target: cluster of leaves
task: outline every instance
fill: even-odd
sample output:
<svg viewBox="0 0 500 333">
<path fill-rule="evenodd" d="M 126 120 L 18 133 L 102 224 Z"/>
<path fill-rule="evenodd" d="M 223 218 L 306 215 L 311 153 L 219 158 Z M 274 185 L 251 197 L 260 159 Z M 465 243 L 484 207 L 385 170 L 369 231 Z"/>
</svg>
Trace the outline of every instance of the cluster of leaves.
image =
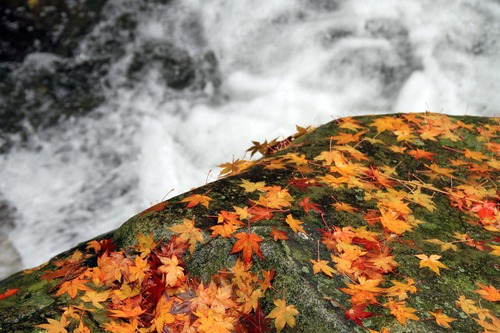
<svg viewBox="0 0 500 333">
<path fill-rule="evenodd" d="M 468 216 L 471 223 L 494 233 L 500 232 L 499 198 L 495 174 L 500 169 L 497 157 L 500 150 L 500 144 L 496 142 L 499 126 L 487 124 L 482 127 L 476 128 L 459 120 L 455 122 L 446 116 L 431 114 L 422 115 L 411 114 L 401 117 L 379 117 L 368 126 L 376 129 L 376 135 L 370 138 L 365 135 L 370 130 L 351 118 L 340 119 L 338 127 L 345 130 L 330 137 L 329 149 L 309 158 L 289 152 L 278 157 L 265 158 L 263 164 L 265 169 L 293 169 L 303 177 L 289 181 L 290 186 L 303 190 L 311 186 L 328 186 L 337 191 L 346 191 L 354 188 L 363 191 L 365 201 L 376 208 L 366 209 L 352 206 L 345 202 L 332 202 L 333 209 L 362 217 L 367 224 L 357 228 L 350 226 L 330 226 L 325 222 L 325 228 L 321 230 L 321 243 L 329 252 L 331 262 L 320 258 L 320 250 L 316 259 L 311 259 L 314 274 L 322 273 L 328 276 L 341 275 L 351 281 L 341 290 L 350 296 L 348 307 L 344 307 L 335 300 L 330 300 L 345 310 L 345 316 L 360 325 L 364 319 L 383 314 L 365 311 L 368 306 L 373 309 L 379 306 L 388 310 L 404 326 L 407 320 L 419 320 L 416 310 L 405 303 L 408 295 L 417 293 L 417 285 L 411 275 L 400 280 L 390 279 L 399 265 L 391 250 L 391 244 L 403 242 L 420 253 L 414 256 L 419 259 L 419 268 L 428 268 L 439 276 L 441 269 L 449 269 L 441 260 L 441 255 L 425 253 L 411 242 L 403 240 L 405 233 L 414 231 L 423 221 L 416 218 L 412 207 L 420 206 L 432 213 L 436 208 L 433 198 L 436 193 L 447 195 L 450 204 Z M 395 135 L 397 144 L 387 147 L 394 153 L 410 156 L 416 160 L 423 160 L 425 169 L 400 177 L 397 170 L 398 165 L 382 165 L 369 158 L 357 147 L 368 141 L 372 145 L 385 146 L 386 142 L 376 137 L 384 133 Z M 466 148 L 459 150 L 443 145 L 443 148 L 455 151 L 458 158 L 443 162 L 455 168 L 442 166 L 443 161 L 437 162 L 434 153 L 424 150 L 425 142 L 456 142 L 464 139 L 473 130 L 486 153 Z M 428 243 L 439 245 L 442 251 L 451 250 L 456 251 L 458 243 L 484 251 L 492 250 L 491 255 L 499 255 L 498 237 L 492 237 L 487 245 L 485 240 L 474 240 L 466 233 L 454 232 L 454 240 L 426 239 Z M 306 196 L 297 204 L 307 213 L 316 214 L 324 220 L 325 211 Z M 488 332 L 498 321 L 491 310 L 481 309 L 482 316 L 475 320 Z M 448 328 L 454 319 L 447 316 L 440 310 L 428 311 L 439 326 Z M 266 191 L 270 189 L 263 182 L 253 183 L 243 180 L 243 185 L 249 193 L 254 190 Z M 286 221 L 294 232 L 306 232 L 296 227 L 303 223 L 288 215 Z M 273 228 L 273 235 L 277 239 L 287 240 L 287 235 Z M 255 254 L 262 258 L 258 244 L 254 241 L 252 248 Z M 264 144 L 253 142 L 252 153 Z M 482 299 L 495 302 L 494 297 L 483 294 Z M 261 196 L 258 203 L 268 208 L 273 208 L 263 201 Z M 444 187 L 434 185 L 434 181 L 450 184 Z M 490 285 L 489 290 L 494 296 L 499 291 Z M 283 205 L 275 208 L 281 209 L 292 205 Z M 288 203 L 292 202 L 285 191 Z M 267 151 L 263 155 L 270 156 L 271 152 Z M 293 226 L 288 220 L 297 221 Z M 242 171 L 235 168 L 236 174 Z"/>
<path fill-rule="evenodd" d="M 152 235 L 138 235 L 138 245 L 126 252 L 116 249 L 110 240 L 92 241 L 88 243 L 86 254 L 76 250 L 71 257 L 54 263 L 58 269 L 47 272 L 41 277 L 49 282 L 57 278 L 61 278 L 53 288 L 56 296 L 66 295 L 76 302 L 65 308 L 59 320 L 49 318 L 47 323 L 36 326 L 51 332 L 64 333 L 71 329 L 75 333 L 91 332 L 84 322 L 103 313 L 109 320 L 101 325 L 106 331 L 118 333 L 137 332 L 207 332 L 269 332 L 270 319 L 264 317 L 259 301 L 271 284 L 274 272 L 262 270 L 262 279 L 250 270 L 251 264 L 237 260 L 234 266 L 215 274 L 207 285 L 189 277 L 183 259 L 188 248 L 193 252 L 196 242 L 204 242 L 200 231 L 191 220 L 184 220 L 184 223 L 170 228 L 179 235 L 174 236 L 167 242 L 156 243 Z M 293 306 L 287 306 L 285 300 L 275 299 L 276 308 L 267 316 L 274 319 L 279 331 L 287 322 L 293 324 L 293 315 L 298 314 Z M 93 267 L 85 267 L 84 262 L 97 254 L 97 265 Z"/>
<path fill-rule="evenodd" d="M 500 255 L 500 239 L 494 236 L 500 231 L 499 197 L 497 187 L 499 143 L 495 142 L 500 125 L 487 124 L 476 128 L 461 121 L 442 115 L 426 113 L 379 117 L 365 127 L 353 118 L 342 118 L 324 146 L 309 147 L 300 139 L 312 129 L 299 128 L 297 133 L 282 141 L 255 143 L 248 151 L 262 153 L 265 157 L 257 161 L 238 160 L 221 165 L 221 176 L 234 176 L 238 191 L 249 204 L 211 208 L 213 197 L 209 191 L 169 202 L 182 205 L 186 212 L 206 221 L 214 221 L 210 227 L 202 230 L 195 226 L 195 220 L 184 218 L 182 222 L 168 228 L 175 236 L 164 242 L 155 241 L 152 236 L 139 235 L 137 247 L 116 251 L 108 241 L 91 242 L 88 249 L 98 256 L 96 267 L 84 267 L 91 254 L 76 253 L 70 258 L 55 264 L 60 268 L 42 277 L 48 280 L 58 279 L 56 297 L 65 294 L 74 299 L 83 301 L 65 309 L 61 318 L 39 326 L 52 332 L 64 332 L 71 324 L 75 332 L 85 332 L 84 317 L 100 311 L 109 319 L 102 327 L 112 332 L 267 332 L 272 318 L 278 333 L 287 325 L 294 328 L 299 311 L 282 297 L 274 299 L 274 308 L 265 317 L 259 303 L 272 288 L 274 270 L 254 270 L 254 260 L 266 261 L 266 254 L 260 246 L 264 241 L 287 242 L 290 238 L 317 239 L 317 256 L 308 260 L 316 279 L 333 279 L 345 297 L 328 299 L 334 306 L 344 309 L 345 317 L 359 325 L 377 329 L 369 332 L 390 332 L 388 327 L 368 325 L 372 319 L 392 316 L 401 325 L 424 318 L 433 318 L 438 326 L 451 329 L 455 319 L 444 314 L 444 305 L 421 311 L 407 303 L 419 293 L 419 286 L 424 282 L 397 272 L 402 263 L 393 249 L 403 245 L 411 251 L 414 264 L 438 279 L 452 270 L 442 258 L 442 253 L 464 247 L 488 253 L 493 257 Z M 445 198 L 452 209 L 457 209 L 470 226 L 490 234 L 491 238 L 474 239 L 468 232 L 421 240 L 426 244 L 439 247 L 439 254 L 425 250 L 406 236 L 425 224 L 425 214 L 436 212 L 436 197 Z M 198 244 L 205 241 L 204 233 L 233 242 L 230 254 L 239 257 L 233 267 L 223 267 L 206 284 L 189 277 L 184 261 L 187 249 L 194 256 Z M 477 282 L 476 299 L 470 295 L 457 295 L 456 305 L 466 318 L 470 318 L 488 333 L 494 332 L 500 321 L 486 304 L 500 302 L 498 288 Z M 289 175 L 284 181 L 267 184 L 263 179 L 245 178 L 245 172 L 250 168 Z M 399 170 L 399 161 L 385 162 L 368 157 L 369 150 L 381 156 L 388 151 L 414 163 L 415 169 Z M 454 151 L 456 158 L 446 160 L 425 149 L 427 145 Z M 138 215 L 161 213 L 168 204 L 161 202 Z M 456 143 L 472 139 L 476 148 L 451 148 Z M 341 216 L 351 222 L 344 225 Z"/>
</svg>

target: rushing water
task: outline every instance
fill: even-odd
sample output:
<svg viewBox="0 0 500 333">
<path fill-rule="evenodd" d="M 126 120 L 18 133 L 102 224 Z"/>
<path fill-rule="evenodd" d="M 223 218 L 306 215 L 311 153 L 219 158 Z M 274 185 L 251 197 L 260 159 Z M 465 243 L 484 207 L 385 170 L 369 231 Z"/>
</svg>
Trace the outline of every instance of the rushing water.
<svg viewBox="0 0 500 333">
<path fill-rule="evenodd" d="M 458 114 L 495 116 L 500 108 L 500 5 L 497 1 L 374 1 L 280 0 L 266 1 L 188 0 L 138 6 L 135 1 L 108 1 L 103 11 L 104 15 L 77 47 L 71 60 L 78 64 L 99 57 L 112 42 L 121 46 L 105 72 L 94 67 L 97 94 L 102 100 L 91 112 L 67 117 L 54 125 L 33 129 L 28 121 L 23 123 L 24 134 L 9 133 L 10 147 L 0 158 L 0 275 L 39 264 L 75 244 L 117 227 L 129 217 L 155 203 L 216 179 L 219 164 L 242 156 L 251 141 L 285 137 L 295 131 L 295 125 L 318 125 L 340 116 L 378 113 L 431 111 Z M 189 56 L 194 66 L 194 79 L 187 79 L 177 72 L 178 81 L 169 82 L 164 75 L 170 68 L 155 57 L 154 52 L 165 52 L 174 57 Z M 46 53 L 34 53 L 27 56 L 18 69 L 20 79 L 30 74 L 23 68 L 51 68 L 61 57 Z M 136 23 L 123 31 L 111 29 L 118 16 L 130 18 Z"/>
</svg>

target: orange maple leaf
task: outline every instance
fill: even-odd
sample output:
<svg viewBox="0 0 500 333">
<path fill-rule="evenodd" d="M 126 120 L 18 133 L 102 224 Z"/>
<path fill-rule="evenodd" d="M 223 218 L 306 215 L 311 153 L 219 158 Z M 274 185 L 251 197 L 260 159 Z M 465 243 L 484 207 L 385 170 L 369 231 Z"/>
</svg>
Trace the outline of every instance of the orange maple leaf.
<svg viewBox="0 0 500 333">
<path fill-rule="evenodd" d="M 205 195 L 201 194 L 193 194 L 189 196 L 180 201 L 183 202 L 188 202 L 188 204 L 185 208 L 190 208 L 195 206 L 201 203 L 201 204 L 207 208 L 208 208 L 209 204 L 209 203 L 212 199 L 209 197 Z"/>
<path fill-rule="evenodd" d="M 261 288 L 264 293 L 268 288 L 271 288 L 271 281 L 274 277 L 275 271 L 274 273 L 274 269 L 269 270 L 271 271 L 261 270 L 261 271 L 265 280 L 260 283 Z"/>
<path fill-rule="evenodd" d="M 155 313 L 155 317 L 152 321 L 152 324 L 156 327 L 156 332 L 164 332 L 164 326 L 175 322 L 176 318 L 171 312 L 172 305 L 174 301 L 173 297 L 167 301 L 166 297 L 161 297 L 156 306 Z"/>
<path fill-rule="evenodd" d="M 403 234 L 403 233 L 412 229 L 412 226 L 404 220 L 400 219 L 400 213 L 393 209 L 384 210 L 381 206 L 380 210 L 381 216 L 380 221 L 384 227 L 390 231 L 399 235 Z"/>
<path fill-rule="evenodd" d="M 453 318 L 452 318 L 442 313 L 442 309 L 440 309 L 435 312 L 429 311 L 428 312 L 435 317 L 435 320 L 438 325 L 443 327 L 450 328 L 452 327 L 448 324 L 455 320 L 457 319 Z"/>
<path fill-rule="evenodd" d="M 488 286 L 478 283 L 477 284 L 481 289 L 473 291 L 478 294 L 482 297 L 482 298 L 493 302 L 497 302 L 500 301 L 500 292 L 494 287 L 492 285 Z"/>
<path fill-rule="evenodd" d="M 418 149 L 408 151 L 407 154 L 418 160 L 419 159 L 423 158 L 428 160 L 433 161 L 433 157 L 434 153 L 425 151 L 425 150 L 420 149 L 416 148 Z"/>
<path fill-rule="evenodd" d="M 336 136 L 332 136 L 331 139 L 335 140 L 338 145 L 340 145 L 345 144 L 351 142 L 359 142 L 360 140 L 361 135 L 362 135 L 367 132 L 365 131 L 361 131 L 363 132 L 358 132 L 354 134 L 342 132 L 340 133 Z"/>
<path fill-rule="evenodd" d="M 77 296 L 78 290 L 87 291 L 91 289 L 89 287 L 85 285 L 89 281 L 85 279 L 80 276 L 77 277 L 71 280 L 63 282 L 59 288 L 59 289 L 55 295 L 58 296 L 63 294 L 67 292 L 72 299 L 73 299 Z"/>
<path fill-rule="evenodd" d="M 234 223 L 228 223 L 230 222 L 226 223 L 218 224 L 209 228 L 213 231 L 211 235 L 211 238 L 215 237 L 219 235 L 224 238 L 230 238 L 236 230 L 237 230 L 242 227 L 242 225 Z"/>
<path fill-rule="evenodd" d="M 234 245 L 230 253 L 231 254 L 237 253 L 243 251 L 243 259 L 245 263 L 251 262 L 252 252 L 254 253 L 263 260 L 265 259 L 262 255 L 260 247 L 258 243 L 264 241 L 261 237 L 253 233 L 241 232 L 235 235 L 238 240 Z"/>
<path fill-rule="evenodd" d="M 289 193 L 287 189 L 282 189 L 281 186 L 270 186 L 265 188 L 266 192 L 265 196 L 260 195 L 259 199 L 256 203 L 264 207 L 275 209 L 279 209 L 291 206 L 291 203 L 294 199 Z"/>
<path fill-rule="evenodd" d="M 406 307 L 404 301 L 398 302 L 394 302 L 394 300 L 390 299 L 388 303 L 382 304 L 389 309 L 391 314 L 395 316 L 398 321 L 399 322 L 404 326 L 406 325 L 406 321 L 407 319 L 419 321 L 419 316 L 415 315 L 416 309 L 410 307 Z"/>
<path fill-rule="evenodd" d="M 131 304 L 127 304 L 117 309 L 113 310 L 109 310 L 109 316 L 111 317 L 124 318 L 131 318 L 136 317 L 145 312 L 147 310 L 145 309 L 141 309 L 140 305 L 135 306 Z"/>
<path fill-rule="evenodd" d="M 432 255 L 428 256 L 424 254 L 420 254 L 418 255 L 414 255 L 418 258 L 421 259 L 419 266 L 420 268 L 424 267 L 428 267 L 438 275 L 440 275 L 439 267 L 440 268 L 448 269 L 449 268 L 442 263 L 438 261 L 441 257 L 440 255 Z"/>
<path fill-rule="evenodd" d="M 281 332 L 285 325 L 287 324 L 294 329 L 296 323 L 295 318 L 299 313 L 299 312 L 294 305 L 286 305 L 286 300 L 281 299 L 277 299 L 273 301 L 276 307 L 272 310 L 266 318 L 275 318 L 275 326 L 277 330 L 277 333 Z"/>
<path fill-rule="evenodd" d="M 365 304 L 376 304 L 377 302 L 376 296 L 378 296 L 384 289 L 377 286 L 383 281 L 380 279 L 367 279 L 363 276 L 358 277 L 358 283 L 348 283 L 346 284 L 348 288 L 338 288 L 343 292 L 352 296 L 351 301 L 352 306 L 355 306 Z"/>
<path fill-rule="evenodd" d="M 354 207 L 344 202 L 337 202 L 332 204 L 332 206 L 338 211 L 345 211 L 354 214 L 356 210 Z"/>
</svg>

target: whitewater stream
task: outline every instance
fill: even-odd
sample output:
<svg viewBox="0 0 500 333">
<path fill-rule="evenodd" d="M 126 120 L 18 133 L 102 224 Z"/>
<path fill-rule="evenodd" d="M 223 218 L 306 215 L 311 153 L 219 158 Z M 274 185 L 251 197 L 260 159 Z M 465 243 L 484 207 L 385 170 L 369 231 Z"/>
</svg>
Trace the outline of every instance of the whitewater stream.
<svg viewBox="0 0 500 333">
<path fill-rule="evenodd" d="M 239 158 L 250 158 L 243 154 L 253 140 L 284 138 L 295 131 L 295 125 L 320 125 L 338 117 L 380 113 L 433 111 L 459 115 L 499 116 L 500 103 L 500 3 L 496 1 L 404 1 L 388 0 L 366 1 L 288 0 L 254 1 L 204 0 L 165 1 L 138 1 L 108 0 L 98 20 L 67 56 L 41 50 L 31 52 L 15 64 L 9 63 L 10 79 L 30 83 L 41 73 L 54 73 L 63 68 L 85 68 L 79 72 L 87 81 L 81 92 L 69 90 L 83 81 L 72 76 L 76 83 L 58 86 L 50 91 L 55 97 L 48 102 L 38 88 L 22 89 L 23 103 L 18 110 L 28 106 L 39 111 L 42 119 L 48 119 L 57 105 L 54 99 L 70 103 L 91 91 L 89 112 L 68 112 L 43 126 L 34 126 L 30 113 L 14 125 L 2 124 L 0 164 L 0 278 L 20 269 L 38 265 L 76 244 L 118 227 L 128 218 L 156 203 L 217 179 L 219 164 Z M 106 56 L 112 60 L 101 66 L 98 62 Z"/>
</svg>

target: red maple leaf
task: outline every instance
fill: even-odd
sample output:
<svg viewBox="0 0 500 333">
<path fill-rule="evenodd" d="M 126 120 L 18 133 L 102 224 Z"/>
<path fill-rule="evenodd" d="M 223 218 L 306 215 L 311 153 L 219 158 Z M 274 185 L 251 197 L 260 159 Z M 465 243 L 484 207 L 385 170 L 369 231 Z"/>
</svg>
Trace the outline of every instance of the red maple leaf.
<svg viewBox="0 0 500 333">
<path fill-rule="evenodd" d="M 378 315 L 373 313 L 362 311 L 366 308 L 367 304 L 366 303 L 361 305 L 355 306 L 345 311 L 345 318 L 348 319 L 352 320 L 359 325 L 364 327 L 361 321 L 361 319 L 369 318 L 370 317 Z"/>
</svg>

